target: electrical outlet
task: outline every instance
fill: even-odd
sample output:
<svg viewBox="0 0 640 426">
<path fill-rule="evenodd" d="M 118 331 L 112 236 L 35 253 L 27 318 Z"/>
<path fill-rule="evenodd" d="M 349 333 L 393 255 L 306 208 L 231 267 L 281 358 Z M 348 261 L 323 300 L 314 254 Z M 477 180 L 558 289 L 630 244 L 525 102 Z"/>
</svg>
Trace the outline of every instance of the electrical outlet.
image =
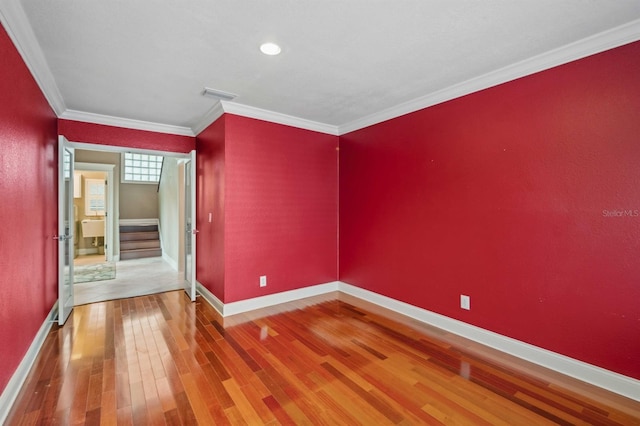
<svg viewBox="0 0 640 426">
<path fill-rule="evenodd" d="M 460 306 L 461 308 L 466 310 L 470 310 L 470 296 L 464 295 L 460 295 Z"/>
<path fill-rule="evenodd" d="M 260 285 L 260 287 L 266 287 L 267 285 L 267 277 L 265 276 L 260 276 L 260 281 L 259 279 Z"/>
</svg>

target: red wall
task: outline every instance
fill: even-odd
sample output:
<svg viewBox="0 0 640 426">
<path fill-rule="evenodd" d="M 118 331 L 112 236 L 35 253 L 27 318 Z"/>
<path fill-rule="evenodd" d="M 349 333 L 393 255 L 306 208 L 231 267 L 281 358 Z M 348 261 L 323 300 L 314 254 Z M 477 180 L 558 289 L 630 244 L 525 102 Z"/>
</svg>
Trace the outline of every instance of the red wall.
<svg viewBox="0 0 640 426">
<path fill-rule="evenodd" d="M 187 153 L 195 149 L 195 138 L 193 137 L 176 135 L 117 127 L 83 122 L 60 119 L 58 125 L 58 131 L 70 141 L 115 146 L 121 146 L 140 149 L 173 152 Z"/>
<path fill-rule="evenodd" d="M 640 379 L 640 169 L 640 43 L 635 43 L 385 122 L 340 137 L 340 280 L 553 351 Z M 471 295 L 471 311 L 459 309 L 459 294 Z M 606 211 L 624 211 L 621 217 L 609 217 Z"/>
<path fill-rule="evenodd" d="M 197 148 L 197 169 L 196 174 L 197 178 L 197 222 L 196 226 L 199 231 L 196 241 L 197 268 L 196 273 L 197 280 L 220 300 L 224 300 L 225 293 L 224 282 L 224 228 L 225 206 L 224 200 L 225 188 L 225 124 L 226 116 L 224 115 L 197 136 L 196 144 Z M 207 220 L 210 212 L 212 216 L 212 221 Z"/>
<path fill-rule="evenodd" d="M 56 184 L 57 180 L 56 117 L 5 31 L 0 26 L 0 91 L 2 98 L 0 105 L 0 363 L 0 393 L 4 390 L 57 298 L 57 242 L 51 238 L 56 234 L 57 218 Z"/>
<path fill-rule="evenodd" d="M 226 115 L 225 162 L 225 303 L 337 280 L 337 151 L 338 137 L 232 115 Z M 267 275 L 267 287 L 259 288 L 260 275 Z"/>
</svg>

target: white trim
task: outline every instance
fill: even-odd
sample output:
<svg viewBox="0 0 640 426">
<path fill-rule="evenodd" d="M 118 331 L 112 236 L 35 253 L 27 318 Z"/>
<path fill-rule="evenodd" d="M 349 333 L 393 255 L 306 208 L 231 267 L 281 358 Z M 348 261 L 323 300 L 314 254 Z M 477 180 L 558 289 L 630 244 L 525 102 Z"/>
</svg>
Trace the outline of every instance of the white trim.
<svg viewBox="0 0 640 426">
<path fill-rule="evenodd" d="M 212 293 L 200 283 L 201 282 L 196 281 L 196 290 L 219 314 L 223 316 L 224 307 L 224 303 L 221 301 Z"/>
<path fill-rule="evenodd" d="M 640 40 L 640 20 L 636 20 L 626 24 L 594 35 L 567 45 L 485 74 L 418 98 L 403 103 L 338 126 L 338 134 L 341 135 L 392 119 L 453 99 L 545 70 L 629 43 Z"/>
<path fill-rule="evenodd" d="M 160 133 L 194 137 L 195 133 L 188 127 L 178 126 L 152 122 L 112 116 L 81 111 L 66 109 L 60 114 L 58 114 L 59 118 L 74 121 L 113 126 L 118 127 L 137 130 L 150 131 Z"/>
<path fill-rule="evenodd" d="M 101 171 L 108 172 L 111 171 L 112 173 L 115 167 L 115 164 L 97 163 L 84 162 L 80 162 L 76 161 L 74 164 L 76 165 L 76 169 L 81 171 L 85 170 L 90 171 Z"/>
<path fill-rule="evenodd" d="M 25 355 L 0 396 L 0 424 L 4 424 L 9 412 L 13 405 L 41 349 L 53 323 L 57 322 L 56 318 L 58 314 L 58 301 L 56 301 L 40 328 Z"/>
<path fill-rule="evenodd" d="M 164 249 L 162 247 L 162 259 L 170 266 L 174 269 L 174 270 L 179 271 L 178 263 L 166 253 Z"/>
<path fill-rule="evenodd" d="M 119 219 L 119 226 L 150 226 L 157 225 L 159 228 L 159 219 L 155 218 L 142 218 L 138 219 Z"/>
<path fill-rule="evenodd" d="M 94 151 L 118 153 L 129 152 L 148 154 L 160 155 L 177 158 L 189 158 L 190 153 L 186 153 L 171 151 L 166 151 L 147 149 L 141 149 L 128 147 L 124 146 L 106 145 L 73 141 L 68 141 L 67 145 L 75 149 Z"/>
<path fill-rule="evenodd" d="M 98 254 L 98 248 L 93 247 L 91 248 L 79 248 L 78 251 L 78 255 L 81 256 L 96 254 Z"/>
<path fill-rule="evenodd" d="M 339 284 L 338 280 L 333 282 L 325 283 L 278 293 L 253 298 L 225 304 L 221 301 L 200 283 L 197 281 L 197 290 L 216 310 L 221 315 L 225 317 L 255 310 L 297 300 L 324 294 L 338 290 Z"/>
<path fill-rule="evenodd" d="M 43 52 L 37 40 L 30 23 L 22 7 L 20 2 L 9 0 L 2 0 L 0 3 L 0 20 L 27 67 L 40 88 L 44 96 L 57 116 L 67 109 L 64 100 L 58 88 L 52 73 L 49 67 Z"/>
<path fill-rule="evenodd" d="M 378 305 L 406 316 L 453 333 L 503 352 L 556 371 L 560 373 L 583 381 L 639 401 L 640 401 L 640 381 L 557 353 L 465 323 L 379 294 L 343 282 L 339 282 L 339 290 L 344 293 Z"/>
<path fill-rule="evenodd" d="M 249 118 L 257 119 L 273 123 L 286 125 L 293 127 L 337 136 L 339 134 L 337 126 L 327 124 L 309 120 L 289 115 L 228 101 L 220 101 L 225 113 L 228 113 Z"/>
<path fill-rule="evenodd" d="M 222 106 L 221 102 L 216 102 L 214 106 L 208 111 L 205 114 L 192 128 L 194 134 L 198 135 L 210 125 L 223 115 L 225 112 Z"/>
<path fill-rule="evenodd" d="M 338 281 L 325 283 L 283 292 L 243 300 L 224 304 L 223 311 L 223 316 L 230 316 L 258 309 L 315 296 L 339 290 Z"/>
<path fill-rule="evenodd" d="M 10 37 L 51 107 L 59 118 L 92 123 L 185 136 L 196 136 L 224 113 L 228 113 L 333 135 L 341 135 L 373 125 L 462 96 L 613 48 L 635 41 L 640 40 L 640 20 L 636 20 L 578 41 L 441 90 L 338 126 L 327 124 L 227 101 L 219 101 L 192 128 L 130 119 L 67 109 L 49 66 L 20 2 L 8 0 L 0 0 L 0 21 Z"/>
<path fill-rule="evenodd" d="M 339 291 L 444 330 L 533 363 L 635 400 L 640 401 L 640 380 L 629 377 L 505 336 L 385 296 L 339 281 L 293 290 L 225 304 L 198 282 L 198 291 L 216 310 L 219 314 L 225 317 L 335 291 Z"/>
<path fill-rule="evenodd" d="M 79 171 L 104 171 L 107 175 L 107 197 L 106 234 L 104 238 L 104 242 L 106 247 L 105 252 L 107 261 L 113 261 L 114 257 L 114 232 L 113 228 L 115 207 L 114 202 L 114 193 L 115 189 L 114 180 L 114 174 L 115 164 L 96 163 L 76 162 L 74 164 L 74 170 Z M 82 254 L 83 249 L 79 249 L 79 254 Z"/>
</svg>

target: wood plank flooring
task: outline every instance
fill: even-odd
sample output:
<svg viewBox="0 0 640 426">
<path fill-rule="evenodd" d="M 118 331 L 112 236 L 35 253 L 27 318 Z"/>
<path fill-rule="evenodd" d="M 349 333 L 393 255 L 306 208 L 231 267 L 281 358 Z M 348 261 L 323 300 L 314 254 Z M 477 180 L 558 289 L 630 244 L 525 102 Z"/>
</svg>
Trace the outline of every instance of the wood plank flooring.
<svg viewBox="0 0 640 426">
<path fill-rule="evenodd" d="M 343 425 L 422 424 L 518 425 L 567 424 L 640 425 L 640 403 L 546 370 L 341 294 L 331 294 L 223 319 L 203 299 L 190 304 L 183 292 L 179 291 L 78 306 L 65 327 L 53 327 L 6 424 L 168 425 L 281 424 Z"/>
</svg>

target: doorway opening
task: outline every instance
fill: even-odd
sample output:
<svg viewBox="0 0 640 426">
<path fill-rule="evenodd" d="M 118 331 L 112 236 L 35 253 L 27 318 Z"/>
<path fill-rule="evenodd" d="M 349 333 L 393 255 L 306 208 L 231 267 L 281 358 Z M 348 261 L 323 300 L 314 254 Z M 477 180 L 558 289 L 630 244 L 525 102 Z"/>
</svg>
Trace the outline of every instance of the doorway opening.
<svg viewBox="0 0 640 426">
<path fill-rule="evenodd" d="M 74 306 L 83 304 L 180 289 L 185 289 L 185 240 L 184 231 L 187 225 L 184 213 L 185 186 L 184 165 L 192 157 L 188 154 L 138 150 L 126 148 L 81 143 L 67 142 L 74 150 L 74 207 L 72 227 L 76 236 L 74 240 Z M 144 160 L 149 156 L 160 156 L 162 160 L 162 171 L 159 183 L 126 182 L 123 175 L 124 152 L 135 155 L 138 170 L 147 165 Z"/>
</svg>

